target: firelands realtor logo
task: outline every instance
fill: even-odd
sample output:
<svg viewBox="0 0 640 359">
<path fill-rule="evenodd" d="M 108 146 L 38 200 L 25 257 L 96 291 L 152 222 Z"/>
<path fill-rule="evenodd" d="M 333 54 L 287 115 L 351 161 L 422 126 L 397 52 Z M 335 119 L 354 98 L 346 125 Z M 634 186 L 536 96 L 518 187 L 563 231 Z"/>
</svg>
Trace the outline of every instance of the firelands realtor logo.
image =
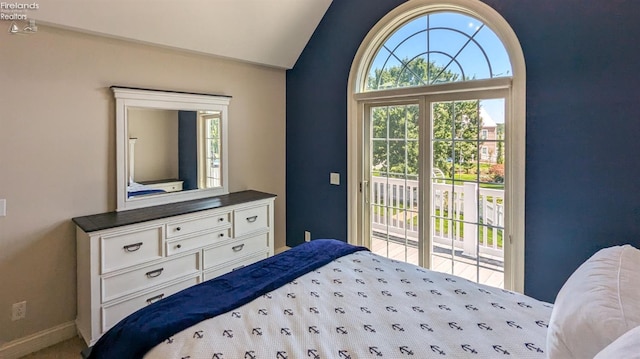
<svg viewBox="0 0 640 359">
<path fill-rule="evenodd" d="M 0 20 L 10 22 L 8 30 L 9 34 L 32 33 L 37 32 L 37 27 L 35 21 L 27 16 L 27 12 L 39 9 L 39 3 L 0 2 Z"/>
</svg>

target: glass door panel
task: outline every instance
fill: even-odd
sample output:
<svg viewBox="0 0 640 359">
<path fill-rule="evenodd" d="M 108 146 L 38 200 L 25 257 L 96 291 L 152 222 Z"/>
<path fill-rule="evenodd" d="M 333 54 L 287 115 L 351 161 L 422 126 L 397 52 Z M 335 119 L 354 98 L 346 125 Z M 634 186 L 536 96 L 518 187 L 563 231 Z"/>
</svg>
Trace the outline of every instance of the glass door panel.
<svg viewBox="0 0 640 359">
<path fill-rule="evenodd" d="M 418 122 L 419 108 L 417 104 L 371 106 L 368 112 L 369 120 L 369 146 L 370 150 L 369 161 L 369 209 L 371 224 L 371 250 L 375 253 L 391 258 L 419 265 L 418 243 L 419 239 L 419 175 L 419 133 Z"/>
<path fill-rule="evenodd" d="M 504 232 L 504 150 L 505 126 L 504 116 L 505 100 L 500 99 L 435 102 L 431 104 L 431 147 L 432 151 L 431 166 L 431 253 L 432 269 L 461 276 L 470 280 L 500 287 L 504 287 L 504 252 L 502 239 Z"/>
</svg>

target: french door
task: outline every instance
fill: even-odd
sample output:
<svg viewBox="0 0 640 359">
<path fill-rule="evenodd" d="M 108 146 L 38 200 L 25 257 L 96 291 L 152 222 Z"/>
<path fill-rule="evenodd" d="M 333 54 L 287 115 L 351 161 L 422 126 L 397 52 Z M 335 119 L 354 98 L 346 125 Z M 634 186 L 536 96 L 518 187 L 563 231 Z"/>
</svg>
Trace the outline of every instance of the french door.
<svg viewBox="0 0 640 359">
<path fill-rule="evenodd" d="M 370 234 L 366 237 L 371 239 L 370 248 L 376 253 L 392 258 L 419 265 L 423 262 L 419 257 L 420 236 L 421 220 L 420 212 L 421 204 L 419 197 L 421 193 L 420 188 L 421 133 L 420 102 L 415 100 L 404 103 L 388 103 L 365 106 L 366 113 L 365 132 L 368 136 L 365 145 L 366 164 L 365 175 L 366 192 L 365 197 L 368 220 L 363 222 L 368 226 L 367 230 Z"/>
<path fill-rule="evenodd" d="M 508 254 L 505 228 L 508 211 L 505 190 L 508 185 L 505 173 L 508 92 L 499 90 L 486 90 L 465 93 L 428 95 L 407 99 L 366 103 L 363 107 L 362 195 L 363 231 L 366 243 L 374 253 L 444 272 L 461 276 L 473 281 L 504 288 L 505 258 Z"/>
</svg>

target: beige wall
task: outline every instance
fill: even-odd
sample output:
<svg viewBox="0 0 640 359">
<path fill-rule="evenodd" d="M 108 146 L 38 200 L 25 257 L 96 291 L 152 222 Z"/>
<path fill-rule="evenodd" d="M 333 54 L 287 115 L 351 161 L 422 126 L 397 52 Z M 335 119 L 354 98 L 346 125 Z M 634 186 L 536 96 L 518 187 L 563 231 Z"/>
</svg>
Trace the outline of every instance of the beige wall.
<svg viewBox="0 0 640 359">
<path fill-rule="evenodd" d="M 179 178 L 178 131 L 178 111 L 174 110 L 128 108 L 128 129 L 129 137 L 137 138 L 134 151 L 135 156 L 134 165 L 134 182 L 168 179 L 175 179 Z"/>
<path fill-rule="evenodd" d="M 115 210 L 115 140 L 114 103 L 109 85 L 153 88 L 232 95 L 229 112 L 230 190 L 256 189 L 277 194 L 275 240 L 276 249 L 285 245 L 285 71 L 151 47 L 41 26 L 35 35 L 12 35 L 0 32 L 0 198 L 7 198 L 7 217 L 0 217 L 0 344 L 74 320 L 76 312 L 76 280 L 75 235 L 72 217 Z M 10 321 L 12 302 L 28 301 L 26 320 Z"/>
</svg>

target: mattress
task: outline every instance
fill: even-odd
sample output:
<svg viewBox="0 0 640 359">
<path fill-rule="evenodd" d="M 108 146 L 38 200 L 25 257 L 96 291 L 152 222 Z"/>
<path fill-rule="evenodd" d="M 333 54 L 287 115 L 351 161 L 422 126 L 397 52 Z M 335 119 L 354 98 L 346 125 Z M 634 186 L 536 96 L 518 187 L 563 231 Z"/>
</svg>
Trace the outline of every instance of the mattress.
<svg viewBox="0 0 640 359">
<path fill-rule="evenodd" d="M 429 358 L 446 357 L 493 358 L 505 356 L 520 358 L 545 358 L 546 333 L 552 305 L 521 294 L 478 284 L 462 278 L 429 270 L 376 255 L 364 249 L 333 240 L 316 240 L 265 260 L 269 265 L 244 268 L 241 273 L 234 273 L 204 283 L 199 286 L 240 282 L 256 290 L 251 294 L 234 294 L 235 288 L 221 289 L 218 294 L 186 289 L 187 297 L 194 299 L 193 307 L 164 306 L 160 312 L 182 325 L 157 337 L 153 345 L 144 351 L 144 358 L 246 358 Z M 158 331 L 154 324 L 146 327 L 147 321 L 143 317 L 128 321 L 128 327 L 117 336 L 107 344 L 108 350 L 94 351 L 94 358 L 112 357 L 105 353 L 119 353 L 114 357 L 139 357 L 140 352 L 123 338 L 146 337 Z M 203 315 L 187 326 L 180 317 Z M 301 262 L 287 257 L 303 253 Z M 227 303 L 234 295 L 241 300 L 234 304 Z M 252 277 L 261 277 L 258 283 L 252 283 Z M 312 263 L 316 257 L 323 257 L 319 263 Z M 218 305 L 223 309 L 209 311 Z"/>
</svg>

